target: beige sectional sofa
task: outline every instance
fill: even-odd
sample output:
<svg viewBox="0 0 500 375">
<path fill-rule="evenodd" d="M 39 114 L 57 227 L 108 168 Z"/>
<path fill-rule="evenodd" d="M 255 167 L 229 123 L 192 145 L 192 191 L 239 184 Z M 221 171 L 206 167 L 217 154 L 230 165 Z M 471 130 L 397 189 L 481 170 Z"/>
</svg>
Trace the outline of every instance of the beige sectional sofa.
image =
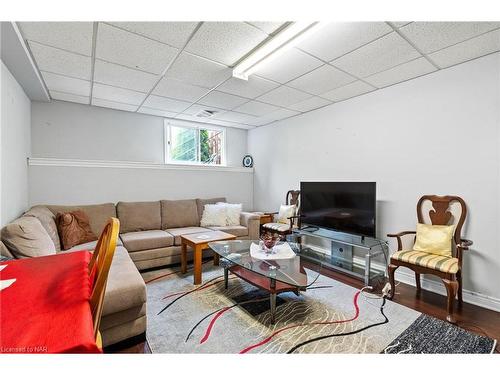
<svg viewBox="0 0 500 375">
<path fill-rule="evenodd" d="M 117 217 L 120 221 L 120 238 L 115 254 L 109 276 L 105 296 L 101 329 L 104 347 L 146 332 L 146 289 L 144 281 L 138 271 L 156 267 L 180 263 L 180 238 L 182 234 L 203 232 L 213 230 L 221 230 L 235 235 L 240 239 L 257 239 L 259 232 L 259 215 L 242 212 L 239 226 L 225 227 L 211 227 L 205 228 L 200 226 L 204 205 L 217 202 L 225 202 L 225 198 L 208 199 L 167 200 L 148 202 L 124 202 L 77 206 L 45 205 L 34 206 L 23 215 L 38 218 L 54 243 L 57 252 L 61 251 L 60 242 L 55 226 L 55 215 L 59 212 L 81 209 L 89 216 L 91 229 L 97 235 L 101 232 L 109 217 Z M 16 253 L 10 249 L 12 241 L 8 242 L 6 247 L 0 246 L 1 254 L 16 257 Z M 67 251 L 77 251 L 85 249 L 94 249 L 95 242 L 78 245 Z M 211 256 L 208 251 L 204 256 Z"/>
</svg>

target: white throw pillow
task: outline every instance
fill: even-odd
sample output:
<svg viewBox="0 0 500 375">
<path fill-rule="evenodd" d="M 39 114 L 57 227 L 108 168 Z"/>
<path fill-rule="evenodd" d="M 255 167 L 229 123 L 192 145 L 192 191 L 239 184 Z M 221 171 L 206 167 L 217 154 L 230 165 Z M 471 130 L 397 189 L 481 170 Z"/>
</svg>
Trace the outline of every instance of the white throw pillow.
<svg viewBox="0 0 500 375">
<path fill-rule="evenodd" d="M 290 217 L 295 215 L 296 206 L 294 205 L 281 205 L 279 211 L 278 218 L 277 222 L 280 223 L 286 224 L 290 224 L 289 216 Z"/>
<path fill-rule="evenodd" d="M 226 221 L 226 207 L 222 205 L 210 204 L 205 204 L 202 218 L 200 223 L 202 227 L 215 226 L 227 226 Z"/>
<path fill-rule="evenodd" d="M 233 204 L 222 202 L 218 202 L 217 205 L 222 205 L 226 207 L 226 222 L 227 226 L 236 226 L 240 225 L 240 217 L 242 210 L 242 204 Z"/>
</svg>

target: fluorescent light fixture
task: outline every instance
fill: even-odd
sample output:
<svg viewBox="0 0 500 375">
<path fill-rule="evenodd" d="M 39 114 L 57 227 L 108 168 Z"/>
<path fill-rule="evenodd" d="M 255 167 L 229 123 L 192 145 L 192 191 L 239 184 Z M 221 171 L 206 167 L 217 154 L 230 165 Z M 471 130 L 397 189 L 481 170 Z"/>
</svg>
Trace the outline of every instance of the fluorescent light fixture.
<svg viewBox="0 0 500 375">
<path fill-rule="evenodd" d="M 289 50 L 310 36 L 324 26 L 328 22 L 315 22 L 300 21 L 292 23 L 263 45 L 259 47 L 233 69 L 233 77 L 248 81 L 248 77 L 264 65 L 268 63 L 280 55 Z"/>
</svg>

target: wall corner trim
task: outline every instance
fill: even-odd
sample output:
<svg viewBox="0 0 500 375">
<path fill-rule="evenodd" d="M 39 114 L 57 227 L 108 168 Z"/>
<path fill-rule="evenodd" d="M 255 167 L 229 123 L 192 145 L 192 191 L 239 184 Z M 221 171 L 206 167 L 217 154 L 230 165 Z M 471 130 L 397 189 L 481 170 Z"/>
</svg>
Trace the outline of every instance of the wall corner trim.
<svg viewBox="0 0 500 375">
<path fill-rule="evenodd" d="M 249 173 L 253 173 L 253 168 L 238 167 L 230 166 L 197 165 L 179 164 L 169 164 L 145 162 L 127 161 L 92 160 L 76 159 L 42 158 L 28 158 L 28 166 L 63 167 L 75 167 L 98 168 L 116 168 L 139 169 L 177 170 L 194 171 L 209 171 L 226 172 Z"/>
</svg>

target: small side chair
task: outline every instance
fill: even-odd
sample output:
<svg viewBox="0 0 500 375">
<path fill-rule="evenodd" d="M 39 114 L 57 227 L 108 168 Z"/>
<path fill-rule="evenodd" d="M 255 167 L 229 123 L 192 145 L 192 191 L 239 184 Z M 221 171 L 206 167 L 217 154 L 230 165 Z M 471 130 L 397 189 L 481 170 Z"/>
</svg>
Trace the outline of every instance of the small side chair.
<svg viewBox="0 0 500 375">
<path fill-rule="evenodd" d="M 459 307 L 463 304 L 462 293 L 462 270 L 463 252 L 468 249 L 474 242 L 461 238 L 461 233 L 467 214 L 467 209 L 464 200 L 457 196 L 448 196 L 426 195 L 421 197 L 417 204 L 417 213 L 418 223 L 425 224 L 429 222 L 433 225 L 454 225 L 452 249 L 452 256 L 448 257 L 421 251 L 403 249 L 402 237 L 408 235 L 416 235 L 416 231 L 406 231 L 395 234 L 388 234 L 388 237 L 397 238 L 398 249 L 391 257 L 388 267 L 388 271 L 391 288 L 389 299 L 393 298 L 395 291 L 395 284 L 394 273 L 398 267 L 406 267 L 415 272 L 417 294 L 421 292 L 420 274 L 430 274 L 440 277 L 447 291 L 447 322 L 456 323 L 453 313 L 454 302 L 458 292 Z M 427 213 L 429 217 L 424 216 L 424 205 L 428 205 L 429 201 L 432 207 Z M 456 204 L 460 207 L 460 213 L 453 213 L 452 206 Z"/>
<path fill-rule="evenodd" d="M 281 240 L 285 239 L 287 235 L 291 234 L 294 227 L 295 228 L 300 227 L 300 190 L 291 190 L 287 192 L 285 202 L 286 205 L 291 205 L 295 206 L 294 214 L 288 217 L 284 218 L 275 217 L 280 213 L 278 212 L 267 212 L 264 214 L 272 216 L 272 222 L 268 223 L 262 225 L 262 232 L 268 234 L 277 234 Z"/>
</svg>

